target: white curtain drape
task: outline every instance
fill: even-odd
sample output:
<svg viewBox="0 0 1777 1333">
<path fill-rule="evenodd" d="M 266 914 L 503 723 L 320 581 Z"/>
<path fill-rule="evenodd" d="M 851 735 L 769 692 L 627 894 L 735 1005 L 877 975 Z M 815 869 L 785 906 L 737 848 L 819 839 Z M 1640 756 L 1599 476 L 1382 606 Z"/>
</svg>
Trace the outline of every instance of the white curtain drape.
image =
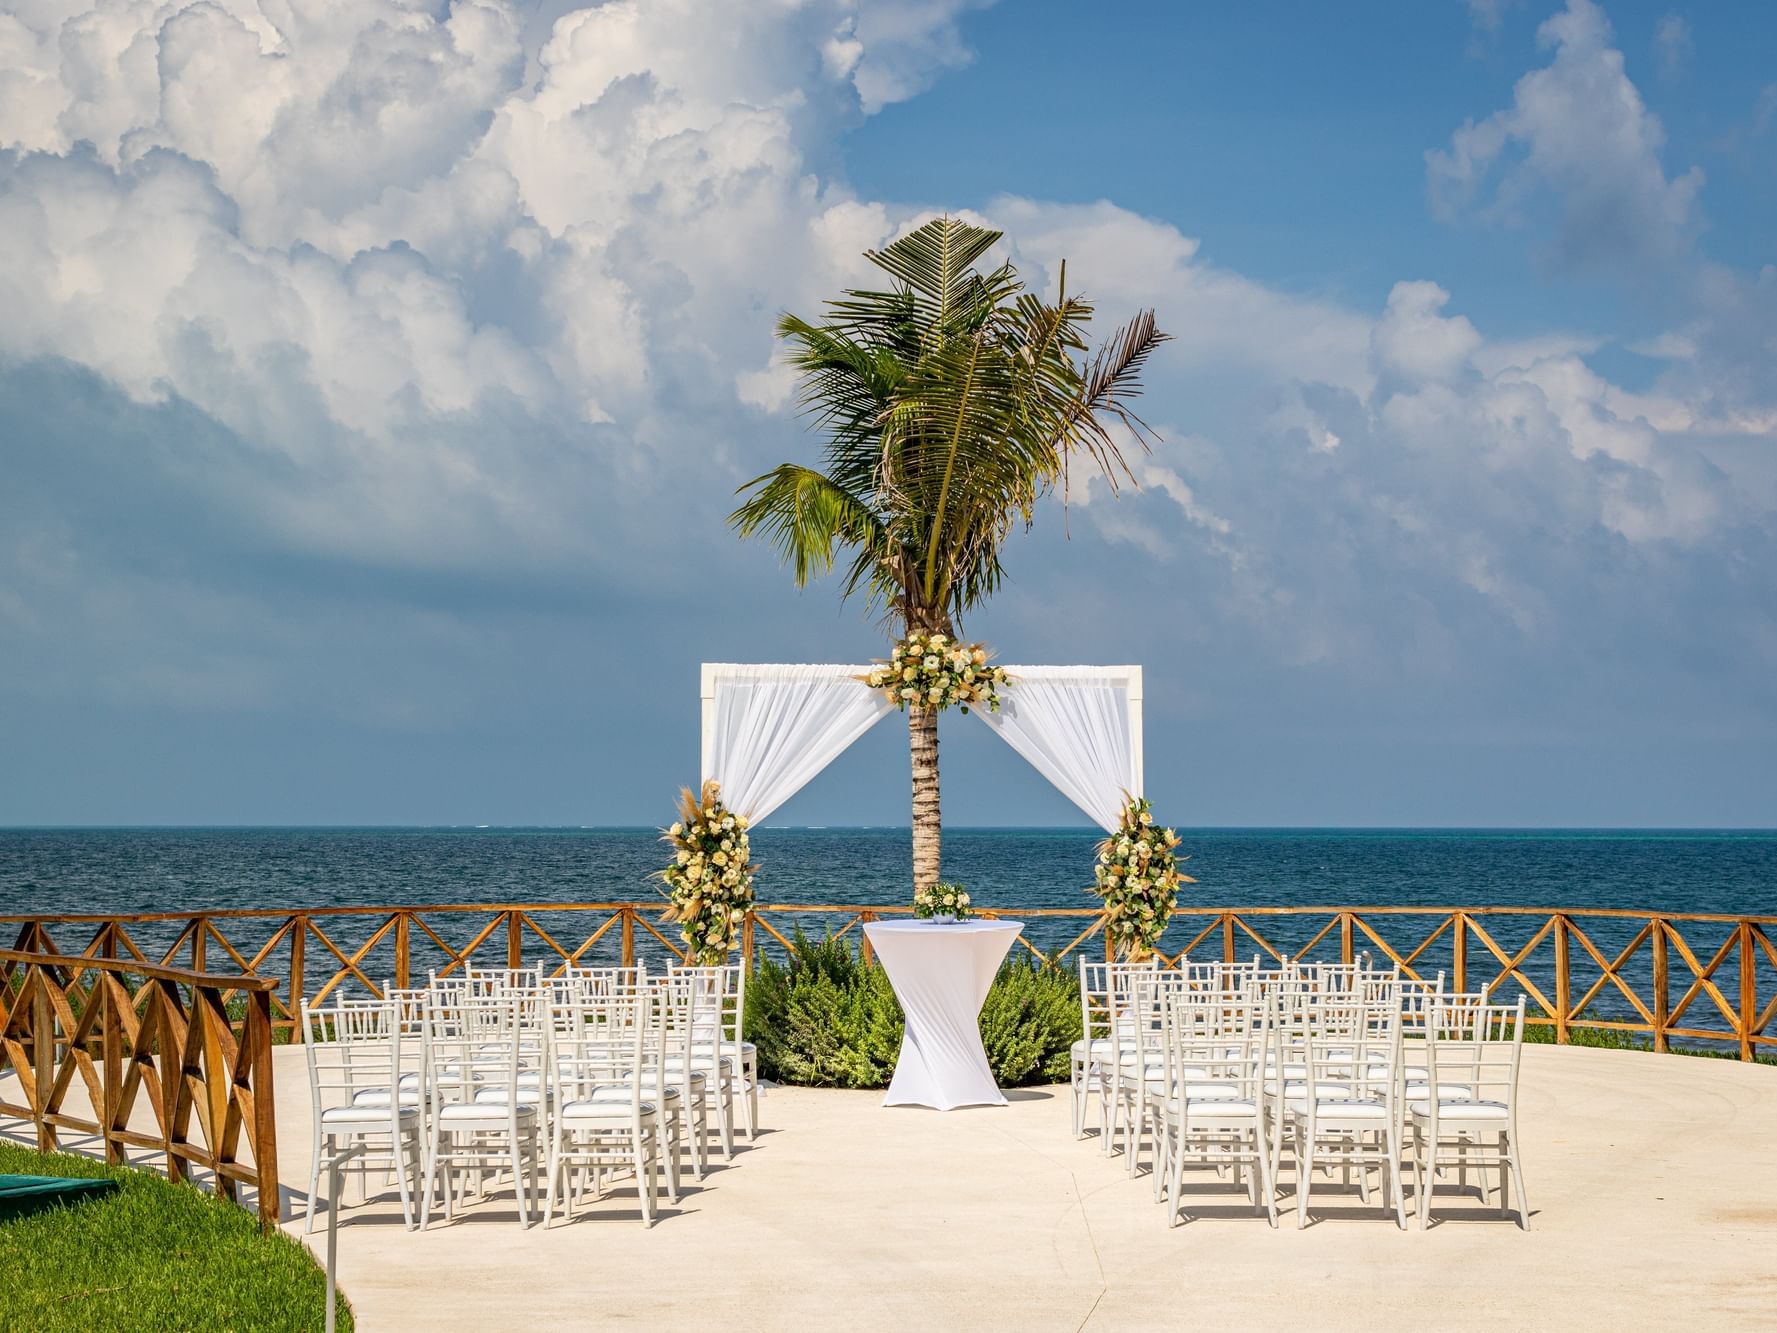
<svg viewBox="0 0 1777 1333">
<path fill-rule="evenodd" d="M 1142 785 L 1139 716 L 1140 701 L 1139 668 L 1072 667 L 1008 667 L 1013 679 L 1000 693 L 1000 711 L 972 710 L 1104 830 L 1116 829 L 1126 794 L 1141 795 Z"/>
<path fill-rule="evenodd" d="M 702 779 L 719 781 L 724 804 L 755 822 L 765 819 L 893 708 L 879 691 L 869 689 L 856 678 L 869 670 L 868 666 L 705 664 L 705 719 L 702 762 Z"/>
</svg>

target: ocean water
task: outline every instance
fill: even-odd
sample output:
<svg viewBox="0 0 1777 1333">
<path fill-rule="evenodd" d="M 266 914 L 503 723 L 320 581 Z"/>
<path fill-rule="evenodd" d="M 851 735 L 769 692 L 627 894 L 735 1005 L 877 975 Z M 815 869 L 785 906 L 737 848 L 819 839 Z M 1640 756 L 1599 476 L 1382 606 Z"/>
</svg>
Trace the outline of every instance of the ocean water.
<svg viewBox="0 0 1777 1333">
<path fill-rule="evenodd" d="M 650 829 L 272 828 L 0 829 L 0 913 L 131 913 L 255 907 L 286 910 L 324 906 L 630 900 L 656 896 L 650 872 L 662 863 L 664 848 Z M 1182 829 L 1188 872 L 1198 879 L 1181 901 L 1212 907 L 1311 905 L 1513 906 L 1750 914 L 1777 913 L 1777 831 Z M 910 845 L 906 828 L 764 828 L 752 837 L 762 903 L 895 904 L 909 897 Z M 1003 908 L 1090 907 L 1096 830 L 957 828 L 944 834 L 944 873 L 970 887 L 977 904 Z"/>
<path fill-rule="evenodd" d="M 154 829 L 0 829 L 0 915 L 182 913 L 203 910 L 655 900 L 663 849 L 653 829 L 158 828 Z M 1200 880 L 1180 897 L 1185 907 L 1438 907 L 1616 908 L 1642 912 L 1777 915 L 1777 831 L 1191 829 L 1183 831 L 1188 871 Z M 910 835 L 906 828 L 766 828 L 753 835 L 762 904 L 894 905 L 909 899 Z M 944 873 L 968 885 L 978 905 L 1014 911 L 1039 907 L 1089 908 L 1097 831 L 1085 829 L 958 829 L 944 833 Z M 1455 968 L 1451 939 L 1440 915 L 1369 917 L 1372 927 L 1425 975 Z M 1282 955 L 1303 951 L 1328 918 L 1252 915 L 1247 924 Z M 543 910 L 529 914 L 534 924 L 572 951 L 602 922 L 601 917 Z M 1494 916 L 1484 926 L 1500 951 L 1513 958 L 1548 918 Z M 434 913 L 424 924 L 459 950 L 486 929 L 488 913 Z M 1502 977 L 1496 993 L 1509 1001 L 1523 990 L 1477 938 L 1469 940 L 1469 985 Z M 1582 928 L 1605 959 L 1630 945 L 1642 922 L 1591 919 Z M 362 916 L 321 922 L 347 955 L 366 944 L 385 918 Z M 1051 952 L 1077 936 L 1085 921 L 1032 918 L 1024 937 Z M 225 921 L 229 941 L 246 957 L 267 943 L 278 921 Z M 1518 971 L 1545 995 L 1553 993 L 1553 946 L 1545 936 Z M 153 956 L 173 946 L 179 923 L 142 923 L 129 928 L 138 947 Z M 412 933 L 413 976 L 446 964 L 450 957 L 417 927 Z M 1732 927 L 1694 922 L 1684 932 L 1701 959 L 1712 958 Z M 1605 983 L 1586 1007 L 1602 1018 L 1634 1018 L 1621 994 Z M 382 981 L 395 973 L 391 936 L 360 959 L 365 975 Z M 1652 959 L 1644 942 L 1620 973 L 1640 994 L 1649 994 Z M 1599 970 L 1577 940 L 1571 950 L 1575 1000 L 1599 978 Z M 612 929 L 582 958 L 587 963 L 617 962 L 620 934 Z M 493 966 L 504 962 L 505 933 L 496 929 L 476 956 Z M 309 945 L 310 979 L 331 972 L 335 963 L 318 940 Z M 1203 926 L 1180 918 L 1164 943 L 1176 952 Z M 54 936 L 63 949 L 84 948 L 92 929 L 64 926 Z M 645 930 L 637 929 L 639 955 L 657 966 L 666 953 Z M 1717 1029 L 1721 1018 L 1699 1001 L 1686 1021 Z M 1216 930 L 1192 950 L 1200 957 L 1220 957 L 1223 939 Z M 267 971 L 286 976 L 288 946 L 268 954 Z M 525 957 L 551 957 L 540 938 L 525 934 Z M 1258 941 L 1237 932 L 1237 954 L 1258 953 Z M 817 936 L 830 922 L 813 915 L 802 920 Z M 1337 934 L 1322 934 L 1319 953 L 1337 948 Z M 1689 981 L 1674 961 L 1676 990 Z M 213 947 L 209 966 L 229 966 Z"/>
</svg>

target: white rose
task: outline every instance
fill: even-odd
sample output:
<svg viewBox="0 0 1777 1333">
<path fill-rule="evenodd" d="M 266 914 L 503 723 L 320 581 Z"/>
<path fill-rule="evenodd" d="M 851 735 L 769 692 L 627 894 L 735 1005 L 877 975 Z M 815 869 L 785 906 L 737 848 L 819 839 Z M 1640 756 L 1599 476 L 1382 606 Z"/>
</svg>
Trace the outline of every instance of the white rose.
<svg viewBox="0 0 1777 1333">
<path fill-rule="evenodd" d="M 716 865 L 721 866 L 728 864 L 728 857 L 726 851 L 722 850 L 718 850 L 711 854 L 710 860 Z"/>
<path fill-rule="evenodd" d="M 676 859 L 677 863 L 682 866 L 688 864 L 691 859 L 691 855 L 688 851 L 681 849 L 677 854 Z"/>
<path fill-rule="evenodd" d="M 682 834 L 683 830 L 682 824 L 678 822 L 674 822 L 669 829 L 669 834 L 673 836 L 678 836 Z"/>
</svg>

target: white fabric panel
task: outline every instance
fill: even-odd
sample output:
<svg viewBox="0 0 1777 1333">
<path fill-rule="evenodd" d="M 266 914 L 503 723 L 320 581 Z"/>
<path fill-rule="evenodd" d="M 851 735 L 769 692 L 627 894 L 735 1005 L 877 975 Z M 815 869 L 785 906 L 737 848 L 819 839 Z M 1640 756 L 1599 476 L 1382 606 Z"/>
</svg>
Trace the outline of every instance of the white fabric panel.
<svg viewBox="0 0 1777 1333">
<path fill-rule="evenodd" d="M 873 922 L 863 928 L 885 971 L 905 1014 L 904 1039 L 884 1105 L 921 1105 L 943 1110 L 972 1105 L 1004 1105 L 1006 1100 L 996 1085 L 979 1034 L 978 1015 L 1000 965 L 1023 927 L 1021 923 L 995 920 L 940 924 L 918 921 Z"/>
<path fill-rule="evenodd" d="M 771 814 L 894 707 L 877 691 L 868 688 L 856 678 L 869 670 L 868 666 L 707 664 L 705 668 L 705 694 L 714 693 L 704 737 L 703 778 L 719 781 L 724 803 L 756 823 Z"/>
<path fill-rule="evenodd" d="M 1116 829 L 1126 794 L 1140 796 L 1139 743 L 1134 734 L 1132 699 L 1140 699 L 1137 669 L 1113 667 L 1014 667 L 1010 683 L 1000 691 L 1000 711 L 971 710 L 1107 832 Z"/>
</svg>

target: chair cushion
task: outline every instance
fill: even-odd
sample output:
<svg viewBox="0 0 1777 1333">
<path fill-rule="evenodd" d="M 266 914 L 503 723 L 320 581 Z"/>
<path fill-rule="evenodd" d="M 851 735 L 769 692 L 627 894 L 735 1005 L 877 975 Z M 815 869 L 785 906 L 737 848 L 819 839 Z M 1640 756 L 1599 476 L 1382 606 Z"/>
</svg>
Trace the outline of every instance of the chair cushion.
<svg viewBox="0 0 1777 1333">
<path fill-rule="evenodd" d="M 327 1108 L 322 1111 L 321 1120 L 323 1125 L 339 1125 L 371 1128 L 388 1125 L 391 1120 L 386 1096 L 381 1105 L 357 1104 Z M 419 1111 L 416 1106 L 403 1105 L 397 1113 L 404 1124 L 418 1118 Z"/>
<path fill-rule="evenodd" d="M 378 1089 L 365 1089 L 355 1093 L 351 1102 L 355 1106 L 387 1108 L 389 1104 L 389 1091 L 385 1088 Z M 412 1089 L 402 1086 L 398 1095 L 402 1106 L 418 1106 L 420 1098 L 417 1088 Z"/>
<path fill-rule="evenodd" d="M 621 1100 L 578 1099 L 564 1103 L 559 1112 L 560 1119 L 574 1121 L 598 1121 L 615 1122 L 629 1120 L 631 1113 L 631 1105 L 625 1092 Z M 649 1102 L 642 1102 L 637 1110 L 638 1114 L 652 1116 L 655 1112 L 655 1105 Z"/>
<path fill-rule="evenodd" d="M 522 1106 L 534 1106 L 541 1101 L 546 1102 L 552 1098 L 552 1094 L 549 1090 L 520 1085 L 516 1091 L 518 1103 Z M 474 1094 L 475 1103 L 481 1105 L 504 1105 L 507 1091 L 503 1088 L 484 1088 Z"/>
<path fill-rule="evenodd" d="M 1315 1098 L 1315 1113 L 1317 1120 L 1379 1120 L 1387 1118 L 1389 1108 L 1383 1102 L 1348 1096 L 1322 1096 Z M 1306 1098 L 1299 1105 L 1291 1106 L 1291 1114 L 1299 1118 L 1306 1118 Z"/>
<path fill-rule="evenodd" d="M 1508 1119 L 1508 1109 L 1505 1104 L 1498 1101 L 1465 1099 L 1458 1100 L 1440 1098 L 1438 1108 L 1439 1121 L 1489 1121 L 1502 1122 Z M 1419 1100 L 1410 1103 L 1409 1109 L 1416 1119 L 1429 1119 L 1431 1114 L 1430 1100 Z"/>
<path fill-rule="evenodd" d="M 462 1121 L 491 1122 L 506 1119 L 507 1107 L 503 1101 L 478 1101 L 471 1103 L 450 1103 L 439 1108 L 438 1117 L 440 1121 Z M 528 1104 L 521 1100 L 514 1110 L 520 1119 L 535 1116 L 537 1109 L 534 1104 Z"/>
</svg>

